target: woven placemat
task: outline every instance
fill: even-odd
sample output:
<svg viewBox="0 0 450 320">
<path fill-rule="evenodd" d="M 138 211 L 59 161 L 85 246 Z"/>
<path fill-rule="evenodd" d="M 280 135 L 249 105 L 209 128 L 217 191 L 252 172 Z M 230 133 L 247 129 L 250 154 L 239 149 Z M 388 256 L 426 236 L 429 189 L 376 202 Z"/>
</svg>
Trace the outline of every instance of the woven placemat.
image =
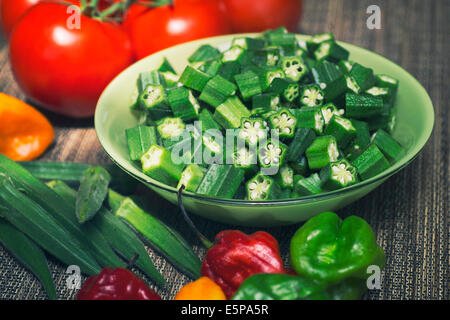
<svg viewBox="0 0 450 320">
<path fill-rule="evenodd" d="M 324 1 L 304 0 L 304 14 L 300 32 L 310 34 L 328 31 L 334 32 L 337 39 L 355 44 L 382 54 L 405 68 L 421 82 L 430 94 L 435 108 L 436 120 L 433 134 L 426 147 L 414 162 L 364 198 L 338 212 L 342 217 L 357 215 L 367 220 L 374 229 L 387 257 L 386 267 L 382 275 L 381 289 L 369 292 L 364 298 L 371 299 L 449 299 L 449 230 L 448 211 L 449 189 L 448 173 L 449 165 L 449 146 L 448 87 L 449 61 L 447 55 L 450 50 L 449 28 L 450 2 L 445 0 L 431 1 L 408 0 L 378 1 L 382 16 L 382 30 L 369 30 L 366 26 L 366 10 L 372 1 L 345 0 L 341 1 Z M 60 160 L 97 163 L 109 161 L 97 142 L 90 122 L 75 125 L 51 116 L 56 127 L 57 143 L 45 156 L 44 160 Z M 45 299 L 46 295 L 35 277 L 14 260 L 12 256 L 0 247 L 0 299 Z M 193 245 L 200 257 L 204 257 L 205 251 L 192 234 L 186 232 L 186 226 L 179 216 L 178 209 L 148 190 L 143 193 L 154 203 L 154 209 L 164 221 L 182 233 Z M 168 283 L 167 288 L 156 288 L 163 298 L 172 299 L 180 287 L 190 281 L 149 249 L 150 255 Z M 75 291 L 67 289 L 65 267 L 50 257 L 49 262 L 60 299 L 73 299 Z M 24 98 L 13 81 L 6 57 L 6 48 L 0 54 L 0 91 Z M 265 229 L 279 240 L 283 257 L 287 265 L 289 240 L 299 225 L 289 227 Z M 234 228 L 193 216 L 194 223 L 211 239 L 220 230 Z M 246 232 L 255 232 L 254 228 L 239 228 Z"/>
</svg>

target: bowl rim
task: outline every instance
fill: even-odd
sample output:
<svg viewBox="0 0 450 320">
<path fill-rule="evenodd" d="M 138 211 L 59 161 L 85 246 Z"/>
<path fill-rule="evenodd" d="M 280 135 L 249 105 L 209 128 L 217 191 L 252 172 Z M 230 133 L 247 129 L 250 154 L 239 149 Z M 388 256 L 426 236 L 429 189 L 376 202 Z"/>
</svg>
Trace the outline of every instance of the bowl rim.
<svg viewBox="0 0 450 320">
<path fill-rule="evenodd" d="M 317 201 L 335 197 L 386 179 L 397 173 L 415 160 L 425 147 L 431 136 L 434 128 L 435 120 L 435 114 L 432 102 L 427 92 L 420 82 L 405 69 L 387 58 L 378 53 L 346 42 L 338 41 L 339 44 L 354 50 L 360 50 L 367 54 L 373 54 L 386 61 L 394 65 L 416 82 L 417 87 L 420 88 L 421 94 L 426 98 L 430 113 L 430 117 L 427 118 L 429 123 L 426 127 L 428 132 L 423 132 L 421 141 L 417 142 L 414 152 L 408 152 L 408 157 L 399 160 L 389 168 L 381 173 L 367 180 L 362 181 L 350 186 L 337 190 L 324 192 L 316 195 L 306 196 L 297 198 L 277 200 L 253 201 L 237 199 L 227 199 L 203 195 L 187 191 L 182 192 L 182 196 L 193 199 L 220 204 L 224 204 L 233 206 L 267 206 L 290 205 Z M 233 37 L 253 37 L 262 33 L 244 33 L 240 34 L 230 34 L 200 39 L 176 45 L 150 55 L 135 62 L 120 73 L 109 83 L 102 93 L 97 103 L 94 120 L 95 130 L 101 145 L 108 157 L 120 168 L 134 178 L 145 184 L 170 193 L 175 195 L 178 193 L 178 189 L 162 183 L 148 176 L 142 177 L 135 174 L 128 169 L 108 151 L 103 140 L 103 136 L 99 134 L 99 128 L 101 124 L 100 109 L 100 105 L 110 86 L 115 81 L 130 69 L 135 67 L 135 65 L 155 55 L 164 55 L 165 52 L 175 50 L 180 47 L 208 42 L 209 41 L 220 41 L 221 38 L 225 44 Z M 306 40 L 311 35 L 300 34 L 296 34 L 298 40 Z M 130 161 L 123 161 L 127 163 Z"/>
</svg>

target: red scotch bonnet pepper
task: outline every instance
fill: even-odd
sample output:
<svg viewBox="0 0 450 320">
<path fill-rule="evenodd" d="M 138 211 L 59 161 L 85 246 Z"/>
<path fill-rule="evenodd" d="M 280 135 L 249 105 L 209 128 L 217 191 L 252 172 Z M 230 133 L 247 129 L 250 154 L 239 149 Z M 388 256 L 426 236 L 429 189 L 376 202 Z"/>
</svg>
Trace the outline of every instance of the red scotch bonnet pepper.
<svg viewBox="0 0 450 320">
<path fill-rule="evenodd" d="M 76 298 L 78 300 L 162 300 L 159 296 L 145 284 L 145 282 L 138 277 L 132 272 L 123 268 L 113 268 L 105 267 L 100 274 L 89 277 L 85 282 L 79 292 Z"/>
<path fill-rule="evenodd" d="M 227 298 L 231 298 L 246 278 L 254 274 L 263 273 L 286 273 L 280 254 L 279 245 L 276 239 L 269 234 L 261 231 L 249 235 L 237 230 L 226 230 L 217 234 L 215 244 L 208 251 L 202 265 L 201 274 L 215 281 L 223 290 Z"/>
</svg>

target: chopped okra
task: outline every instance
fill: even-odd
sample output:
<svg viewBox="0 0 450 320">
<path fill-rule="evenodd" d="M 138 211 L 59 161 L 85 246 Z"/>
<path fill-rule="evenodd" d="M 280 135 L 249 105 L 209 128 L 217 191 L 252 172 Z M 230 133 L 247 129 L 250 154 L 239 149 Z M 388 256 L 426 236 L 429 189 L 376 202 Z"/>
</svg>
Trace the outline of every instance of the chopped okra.
<svg viewBox="0 0 450 320">
<path fill-rule="evenodd" d="M 247 199 L 253 201 L 259 201 L 264 200 L 277 199 L 280 193 L 280 188 L 275 181 L 271 178 L 262 174 L 258 174 L 247 182 L 246 186 L 247 192 Z"/>
<path fill-rule="evenodd" d="M 320 172 L 320 176 L 323 188 L 330 190 L 334 190 L 343 188 L 356 183 L 357 181 L 357 175 L 356 168 L 351 165 L 347 160 L 344 159 L 339 161 L 328 164 L 326 167 L 322 168 Z"/>
<path fill-rule="evenodd" d="M 262 141 L 266 138 L 267 131 L 264 127 L 263 120 L 260 118 L 243 118 L 241 124 L 239 132 L 239 137 L 246 142 L 251 146 L 255 145 Z"/>
<path fill-rule="evenodd" d="M 178 75 L 167 59 L 163 58 L 160 67 L 154 70 L 142 70 L 136 82 L 138 96 L 131 107 L 136 115 L 136 124 L 124 133 L 131 161 L 141 160 L 142 171 L 150 177 L 170 186 L 180 188 L 183 184 L 187 191 L 212 197 L 258 201 L 283 199 L 314 195 L 343 188 L 368 179 L 384 171 L 404 154 L 405 150 L 390 134 L 394 128 L 397 119 L 396 98 L 400 81 L 387 74 L 375 74 L 371 66 L 348 60 L 347 45 L 338 43 L 332 33 L 316 34 L 304 42 L 284 27 L 263 32 L 260 36 L 237 36 L 228 43 L 218 47 L 208 44 L 199 45 L 189 57 L 183 72 Z"/>
<path fill-rule="evenodd" d="M 277 130 L 280 137 L 290 138 L 294 136 L 295 129 L 297 121 L 295 117 L 290 113 L 288 109 L 282 108 L 276 113 L 270 116 L 269 121 L 271 128 Z"/>
<path fill-rule="evenodd" d="M 300 104 L 304 106 L 311 107 L 321 106 L 323 104 L 324 100 L 324 94 L 319 85 L 313 84 L 312 85 L 308 85 L 301 87 L 300 94 Z"/>
</svg>

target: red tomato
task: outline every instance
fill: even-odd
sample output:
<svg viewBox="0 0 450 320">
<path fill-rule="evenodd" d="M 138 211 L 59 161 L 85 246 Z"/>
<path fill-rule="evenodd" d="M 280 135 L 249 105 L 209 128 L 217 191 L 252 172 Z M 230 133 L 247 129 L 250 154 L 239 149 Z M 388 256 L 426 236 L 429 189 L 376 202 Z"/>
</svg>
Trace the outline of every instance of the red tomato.
<svg viewBox="0 0 450 320">
<path fill-rule="evenodd" d="M 96 103 L 102 91 L 111 80 L 121 71 L 133 62 L 133 54 L 130 40 L 125 32 L 116 24 L 106 23 L 81 15 L 80 20 L 80 29 L 69 29 L 67 23 L 69 16 L 66 5 L 53 3 L 40 3 L 30 9 L 19 21 L 11 34 L 10 47 L 10 60 L 13 73 L 19 85 L 30 99 L 52 111 L 74 117 L 88 117 L 94 114 Z"/>
<path fill-rule="evenodd" d="M 297 31 L 302 9 L 302 0 L 223 0 L 226 6 L 229 16 L 233 31 L 238 33 L 245 32 L 261 32 L 267 29 L 273 29 L 284 26 L 290 31 L 293 32 Z"/>
<path fill-rule="evenodd" d="M 15 24 L 24 13 L 25 11 L 43 0 L 0 0 L 0 24 L 3 31 L 6 37 L 9 36 Z M 99 5 L 99 9 L 103 9 L 115 2 L 118 2 L 122 0 L 100 0 Z M 78 0 L 44 0 L 47 2 L 59 2 L 63 1 L 78 5 L 81 2 Z"/>
<path fill-rule="evenodd" d="M 131 6 L 127 14 L 123 25 L 131 37 L 137 58 L 142 58 L 150 54 L 177 44 L 201 38 L 230 33 L 231 31 L 227 16 L 222 2 L 219 0 L 177 0 L 171 5 L 166 5 L 151 9 L 147 7 L 136 4 Z"/>
</svg>

